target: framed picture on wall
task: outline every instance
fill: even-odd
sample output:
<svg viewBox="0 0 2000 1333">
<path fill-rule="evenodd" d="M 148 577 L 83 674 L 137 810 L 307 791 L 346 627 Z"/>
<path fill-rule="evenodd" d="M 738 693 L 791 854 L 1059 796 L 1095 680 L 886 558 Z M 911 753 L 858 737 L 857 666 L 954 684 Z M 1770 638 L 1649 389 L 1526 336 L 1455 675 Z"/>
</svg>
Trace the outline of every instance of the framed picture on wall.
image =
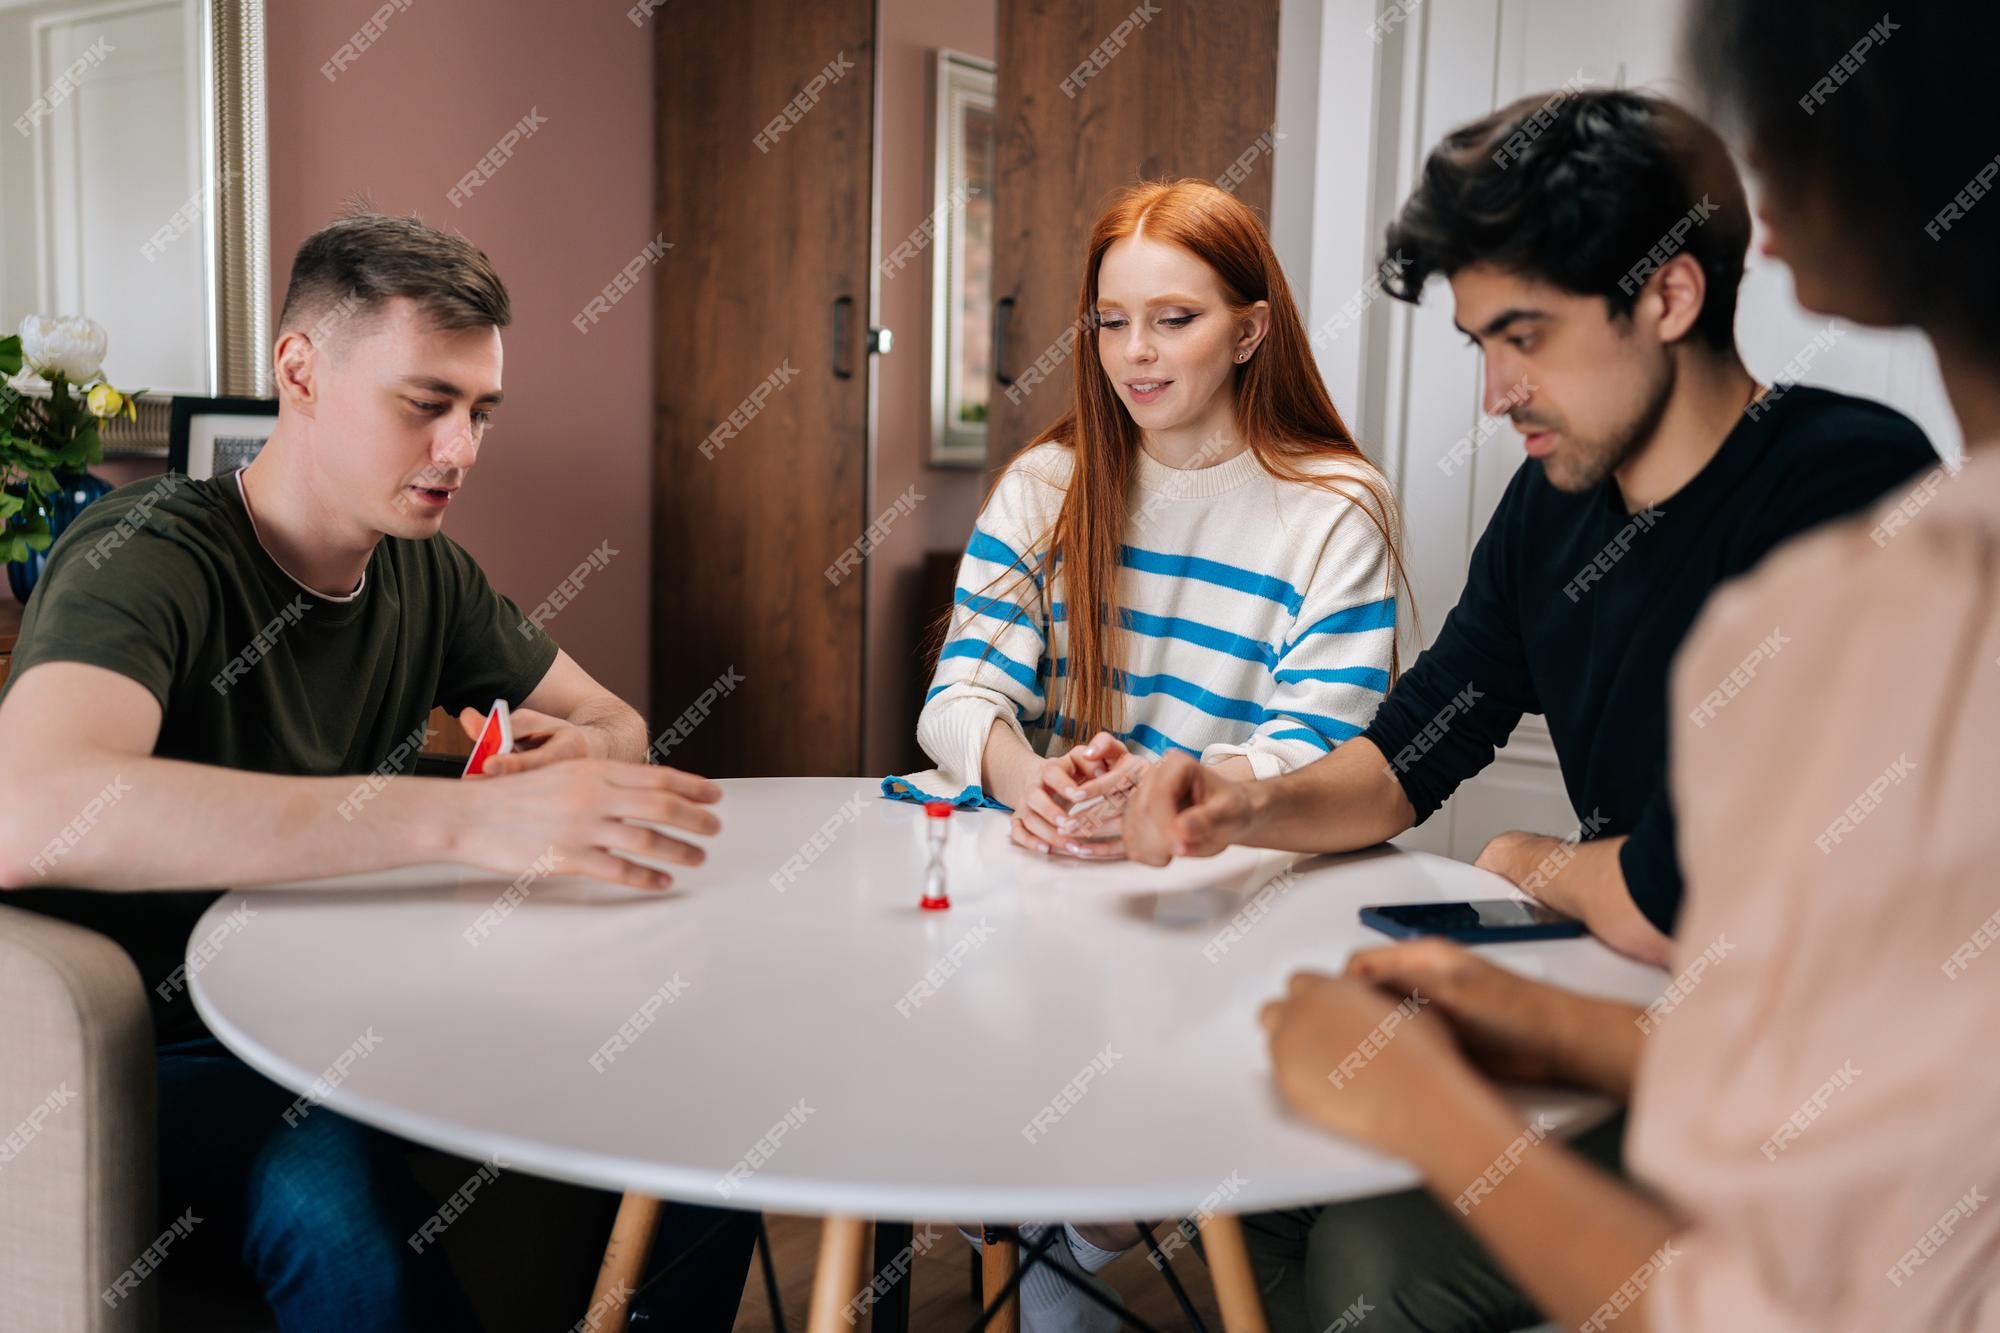
<svg viewBox="0 0 2000 1333">
<path fill-rule="evenodd" d="M 937 51 L 934 161 L 931 329 L 931 465 L 980 469 L 986 466 L 987 399 L 993 380 L 993 185 L 995 166 L 995 66 L 990 62 L 947 50 Z"/>
<path fill-rule="evenodd" d="M 278 402 L 272 399 L 176 397 L 173 401 L 169 437 L 168 468 L 195 480 L 219 475 L 248 464 L 274 432 L 278 421 Z"/>
</svg>

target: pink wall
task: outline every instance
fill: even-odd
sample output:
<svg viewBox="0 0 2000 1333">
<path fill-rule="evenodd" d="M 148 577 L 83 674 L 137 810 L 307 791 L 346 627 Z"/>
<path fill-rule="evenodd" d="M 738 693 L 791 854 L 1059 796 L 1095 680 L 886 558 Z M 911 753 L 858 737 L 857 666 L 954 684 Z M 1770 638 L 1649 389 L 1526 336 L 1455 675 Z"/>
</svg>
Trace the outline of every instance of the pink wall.
<svg viewBox="0 0 2000 1333">
<path fill-rule="evenodd" d="M 515 323 L 505 333 L 507 403 L 446 526 L 505 592 L 532 608 L 603 540 L 620 552 L 548 626 L 564 647 L 605 684 L 644 711 L 648 690 L 653 284 L 644 279 L 585 335 L 570 321 L 653 237 L 652 30 L 633 27 L 620 4 L 599 7 L 526 0 L 428 0 L 397 12 L 330 82 L 321 70 L 379 7 L 376 0 L 322 0 L 268 6 L 270 201 L 274 298 L 281 299 L 297 244 L 359 192 L 384 211 L 411 212 L 465 235 L 491 255 L 514 297 Z M 962 548 L 984 489 L 983 473 L 928 468 L 929 264 L 921 262 L 882 282 L 875 322 L 895 330 L 896 350 L 876 361 L 877 422 L 870 518 L 914 484 L 926 499 L 869 559 L 868 767 L 879 772 L 901 765 L 913 750 L 919 580 L 925 550 Z M 880 230 L 885 254 L 931 213 L 931 61 L 938 46 L 993 58 L 996 0 L 880 0 Z M 548 120 L 459 208 L 446 195 L 531 107 Z M 107 463 L 102 474 L 121 481 L 153 467 Z M 675 249 L 662 263 L 700 262 Z"/>
<path fill-rule="evenodd" d="M 477 558 L 497 588 L 531 609 L 606 539 L 618 553 L 547 626 L 564 648 L 608 687 L 644 711 L 648 687 L 653 285 L 646 277 L 585 334 L 570 320 L 654 238 L 653 32 L 628 21 L 625 4 L 585 5 L 528 0 L 427 0 L 396 12 L 331 82 L 321 71 L 379 7 L 378 0 L 287 0 L 267 7 L 271 235 L 274 299 L 281 300 L 298 244 L 359 191 L 384 212 L 419 212 L 427 222 L 462 233 L 491 256 L 512 295 L 515 323 L 504 333 L 506 403 L 445 529 Z M 545 120 L 459 208 L 446 195 L 531 108 Z M 672 250 L 661 263 L 698 261 Z"/>
<path fill-rule="evenodd" d="M 898 768 L 915 758 L 914 722 L 923 684 L 917 663 L 921 567 L 926 549 L 963 549 L 983 493 L 984 472 L 929 468 L 930 265 L 927 251 L 923 259 L 882 280 L 875 324 L 894 330 L 895 349 L 877 360 L 875 467 L 868 515 L 879 515 L 913 484 L 926 500 L 893 527 L 868 560 L 870 661 L 865 762 L 876 773 Z M 880 249 L 885 256 L 924 223 L 933 210 L 931 178 L 933 99 L 931 72 L 936 47 L 994 59 L 998 0 L 879 0 L 878 19 L 880 74 Z"/>
</svg>

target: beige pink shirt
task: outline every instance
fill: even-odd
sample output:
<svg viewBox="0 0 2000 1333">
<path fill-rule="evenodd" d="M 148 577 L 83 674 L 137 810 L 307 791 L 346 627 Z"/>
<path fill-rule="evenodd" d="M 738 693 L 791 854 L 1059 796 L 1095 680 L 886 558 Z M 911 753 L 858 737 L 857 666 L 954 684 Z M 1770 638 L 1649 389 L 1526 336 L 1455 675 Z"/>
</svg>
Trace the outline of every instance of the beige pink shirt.
<svg viewBox="0 0 2000 1333">
<path fill-rule="evenodd" d="M 1799 539 L 1713 599 L 1679 658 L 1672 682 L 1672 784 L 1688 891 L 1676 946 L 1678 959 L 1714 958 L 1659 1021 L 1642 1058 L 1628 1149 L 1633 1173 L 1693 1220 L 1650 1285 L 1654 1329 L 2000 1331 L 2000 443 L 1974 451 L 1956 476 L 1941 470 L 1888 497 L 1873 513 Z"/>
</svg>

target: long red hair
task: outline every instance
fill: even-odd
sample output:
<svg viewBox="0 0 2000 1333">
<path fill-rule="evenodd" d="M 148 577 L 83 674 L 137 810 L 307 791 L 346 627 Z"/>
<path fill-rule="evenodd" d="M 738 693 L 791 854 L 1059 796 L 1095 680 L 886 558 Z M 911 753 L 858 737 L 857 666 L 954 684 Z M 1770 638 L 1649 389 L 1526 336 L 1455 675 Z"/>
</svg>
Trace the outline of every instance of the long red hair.
<svg viewBox="0 0 2000 1333">
<path fill-rule="evenodd" d="M 1353 492 L 1337 480 L 1311 474 L 1304 465 L 1332 457 L 1368 462 L 1324 388 L 1296 305 L 1262 222 L 1240 199 L 1206 180 L 1137 183 L 1118 192 L 1091 230 L 1074 328 L 1096 330 L 1099 267 L 1110 245 L 1143 229 L 1149 238 L 1181 246 L 1207 264 L 1219 276 L 1233 318 L 1260 301 L 1269 303 L 1270 327 L 1254 355 L 1233 369 L 1236 431 L 1265 471 L 1281 480 L 1320 487 L 1361 508 L 1385 538 L 1392 559 L 1387 596 L 1406 584 L 1398 548 L 1399 523 L 1392 494 L 1369 478 Z M 1037 591 L 1046 624 L 1056 568 L 1059 562 L 1068 610 L 1067 680 L 1058 705 L 1052 687 L 1049 726 L 1080 741 L 1102 730 L 1121 731 L 1123 640 L 1118 633 L 1116 583 L 1127 520 L 1128 492 L 1142 435 L 1096 355 L 1078 357 L 1071 406 L 1028 445 L 1054 441 L 1072 451 L 1074 469 L 1052 531 L 1025 551 L 1016 588 L 1033 582 L 1032 552 L 1043 549 L 1049 575 Z M 1392 646 L 1392 678 L 1399 665 Z"/>
</svg>

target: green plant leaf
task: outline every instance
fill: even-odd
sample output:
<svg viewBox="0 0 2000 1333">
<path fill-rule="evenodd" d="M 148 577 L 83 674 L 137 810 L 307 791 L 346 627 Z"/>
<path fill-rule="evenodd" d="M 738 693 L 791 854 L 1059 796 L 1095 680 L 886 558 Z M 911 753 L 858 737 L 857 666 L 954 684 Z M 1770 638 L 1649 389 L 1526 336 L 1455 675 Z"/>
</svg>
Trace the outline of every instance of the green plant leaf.
<svg viewBox="0 0 2000 1333">
<path fill-rule="evenodd" d="M 63 471 L 81 471 L 85 467 L 98 461 L 101 455 L 102 444 L 99 425 L 96 419 L 86 414 L 81 417 L 69 446 L 64 450 L 60 466 Z"/>
<path fill-rule="evenodd" d="M 17 519 L 0 534 L 0 546 L 5 552 L 4 562 L 24 561 L 32 551 L 46 551 L 53 540 L 46 517 L 38 514 L 25 523 Z"/>
<path fill-rule="evenodd" d="M 19 371 L 23 363 L 20 338 L 17 334 L 0 337 L 0 376 L 11 376 Z"/>
</svg>

